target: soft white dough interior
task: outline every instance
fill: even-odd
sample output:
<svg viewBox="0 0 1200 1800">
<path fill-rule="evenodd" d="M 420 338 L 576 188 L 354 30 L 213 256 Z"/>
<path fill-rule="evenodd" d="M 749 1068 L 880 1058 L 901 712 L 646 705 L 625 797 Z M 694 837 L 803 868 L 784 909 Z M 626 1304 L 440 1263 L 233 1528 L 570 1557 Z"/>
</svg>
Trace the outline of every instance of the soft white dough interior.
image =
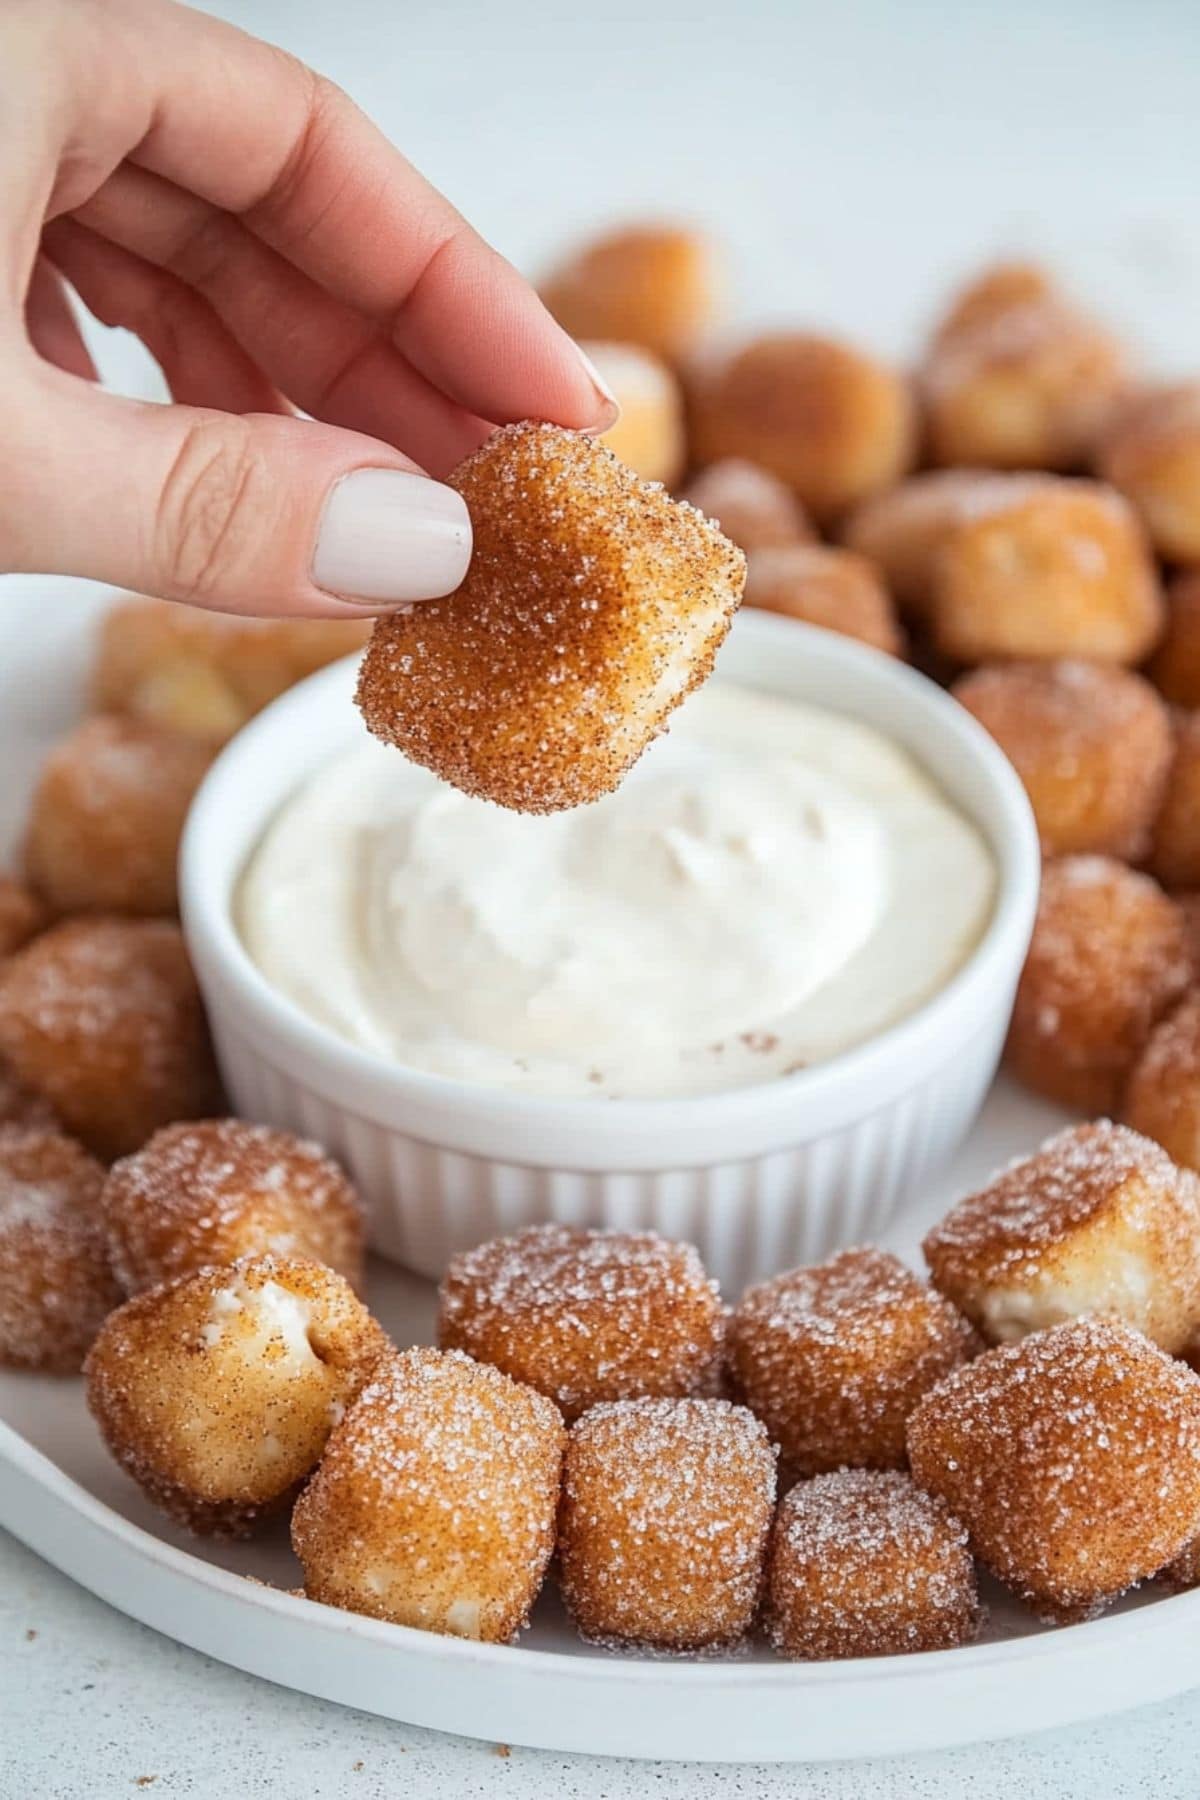
<svg viewBox="0 0 1200 1800">
<path fill-rule="evenodd" d="M 202 1328 L 202 1339 L 209 1348 L 223 1341 L 230 1333 L 232 1321 L 237 1320 L 234 1336 L 239 1354 L 256 1367 L 261 1367 L 263 1349 L 272 1339 L 283 1340 L 288 1367 L 296 1372 L 309 1369 L 318 1361 L 308 1336 L 313 1311 L 307 1301 L 271 1279 L 257 1287 L 240 1281 L 228 1288 L 219 1289 L 213 1296 L 209 1321 Z M 280 1364 L 275 1361 L 274 1368 L 279 1372 Z"/>
</svg>

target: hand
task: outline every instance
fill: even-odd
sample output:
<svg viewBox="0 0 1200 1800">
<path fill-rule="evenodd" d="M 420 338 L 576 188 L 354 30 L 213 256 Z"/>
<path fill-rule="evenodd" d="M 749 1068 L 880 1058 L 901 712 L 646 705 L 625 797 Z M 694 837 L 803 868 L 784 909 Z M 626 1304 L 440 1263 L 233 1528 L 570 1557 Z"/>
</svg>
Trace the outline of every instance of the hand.
<svg viewBox="0 0 1200 1800">
<path fill-rule="evenodd" d="M 586 361 L 510 265 L 488 247 L 336 87 L 276 48 L 167 0 L 7 0 L 0 23 L 0 343 L 6 419 L 0 454 L 0 568 L 81 575 L 225 611 L 341 617 L 453 590 L 470 558 L 470 524 L 459 496 L 436 480 L 500 423 L 531 416 L 586 430 L 605 429 L 617 411 Z M 134 330 L 161 364 L 175 403 L 165 407 L 102 393 L 64 296 L 64 278 L 98 319 Z"/>
</svg>

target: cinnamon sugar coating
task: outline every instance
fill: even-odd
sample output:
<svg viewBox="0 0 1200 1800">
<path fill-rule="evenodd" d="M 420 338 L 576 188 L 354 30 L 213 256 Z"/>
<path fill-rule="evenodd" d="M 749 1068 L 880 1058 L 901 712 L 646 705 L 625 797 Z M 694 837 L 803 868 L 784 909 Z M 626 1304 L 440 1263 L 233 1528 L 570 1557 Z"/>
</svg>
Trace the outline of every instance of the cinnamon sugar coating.
<svg viewBox="0 0 1200 1800">
<path fill-rule="evenodd" d="M 49 920 L 46 910 L 41 901 L 25 883 L 12 876 L 0 874 L 0 961 L 13 954 L 44 929 Z"/>
<path fill-rule="evenodd" d="M 874 565 L 853 551 L 818 544 L 798 544 L 754 552 L 749 558 L 745 599 L 746 604 L 847 635 L 891 655 L 902 654 L 903 638 L 892 602 Z"/>
<path fill-rule="evenodd" d="M 943 1649 L 971 1641 L 978 1633 L 981 1615 L 967 1533 L 942 1500 L 921 1490 L 902 1472 L 843 1469 L 800 1482 L 780 1502 L 772 1534 L 765 1611 L 766 1630 L 774 1650 L 787 1658 L 816 1660 L 899 1654 Z"/>
<path fill-rule="evenodd" d="M 173 914 L 178 904 L 176 873 L 180 838 L 190 803 L 212 759 L 209 748 L 173 731 L 117 715 L 99 715 L 83 721 L 51 751 L 44 763 L 32 798 L 25 842 L 25 867 L 31 883 L 56 913 L 105 912 L 149 916 Z"/>
<path fill-rule="evenodd" d="M 1100 447 L 1099 467 L 1105 478 L 1127 495 L 1142 518 L 1159 555 L 1167 561 L 1188 565 L 1200 564 L 1200 380 L 1148 388 L 1118 410 Z"/>
<path fill-rule="evenodd" d="M 1082 1314 L 1098 1313 L 1120 1318 L 1169 1352 L 1178 1352 L 1187 1342 L 1200 1315 L 1200 1183 L 1189 1171 L 1178 1168 L 1156 1143 L 1123 1126 L 1101 1121 L 1064 1130 L 1033 1155 L 1003 1170 L 981 1190 L 961 1201 L 925 1238 L 923 1249 L 935 1285 L 993 1342 L 1008 1342 Z"/>
<path fill-rule="evenodd" d="M 999 744 L 1021 777 L 1035 814 L 1044 854 L 1051 856 L 1090 852 L 1135 861 L 1147 855 L 1172 760 L 1172 734 L 1168 710 L 1150 685 L 1132 672 L 1074 660 L 986 665 L 961 678 L 952 688 L 955 696 Z"/>
<path fill-rule="evenodd" d="M 200 997 L 178 926 L 168 921 L 98 917 L 67 920 L 41 935 L 0 968 L 0 1053 L 18 1079 L 46 1096 L 65 1128 L 105 1160 L 137 1149 L 161 1124 L 218 1112 L 221 1093 Z"/>
<path fill-rule="evenodd" d="M 1133 1068 L 1124 1096 L 1122 1116 L 1131 1127 L 1158 1142 L 1175 1162 L 1190 1170 L 1200 1170 L 1200 991 L 1193 990 L 1155 1026 Z M 1195 1324 L 1200 1325 L 1200 1305 L 1196 1306 Z"/>
<path fill-rule="evenodd" d="M 1191 942 L 1184 914 L 1153 880 L 1107 857 L 1064 857 L 1044 868 L 1038 911 L 1028 956 L 1019 982 L 1005 1055 L 1012 1072 L 1035 1092 L 1091 1115 L 1116 1113 L 1129 1074 L 1154 1025 L 1184 993 L 1194 976 Z"/>
<path fill-rule="evenodd" d="M 301 1256 L 329 1266 L 360 1291 L 364 1276 L 364 1217 L 361 1202 L 341 1169 L 317 1145 L 268 1127 L 230 1118 L 175 1124 L 156 1132 L 140 1150 L 113 1165 L 102 1194 L 111 1263 L 127 1295 L 211 1265 L 229 1264 L 251 1255 Z"/>
<path fill-rule="evenodd" d="M 910 468 L 916 451 L 916 418 L 910 389 L 898 373 L 859 349 L 833 339 L 800 332 L 783 332 L 754 339 L 728 356 L 709 358 L 691 372 L 692 451 L 700 463 L 740 457 L 766 468 L 785 482 L 820 523 L 830 521 L 858 502 L 898 481 Z"/>
<path fill-rule="evenodd" d="M 865 1246 L 839 1252 L 823 1264 L 791 1271 L 748 1289 L 730 1318 L 728 1359 L 735 1391 L 763 1422 L 780 1449 L 784 1477 L 811 1475 L 850 1465 L 883 1468 L 904 1466 L 906 1419 L 920 1396 L 979 1347 L 971 1327 L 943 1296 L 924 1284 L 890 1253 Z"/>
<path fill-rule="evenodd" d="M 108 1265 L 100 1200 L 104 1169 L 80 1146 L 51 1128 L 0 1127 L 0 1365 L 59 1373 L 76 1373 L 105 1316 L 120 1302 L 120 1291 Z"/>
<path fill-rule="evenodd" d="M 594 1640 L 684 1651 L 735 1643 L 750 1629 L 759 1597 L 775 1492 L 775 1455 L 763 1426 L 748 1411 L 725 1400 L 644 1398 L 603 1404 L 584 1414 L 569 1431 L 558 1542 L 563 1596 L 582 1634 Z"/>
<path fill-rule="evenodd" d="M 454 594 L 379 618 L 362 669 L 356 698 L 371 732 L 465 791 L 516 809 L 542 813 L 579 805 L 614 789 L 681 700 L 708 675 L 742 593 L 745 557 L 697 513 L 639 479 L 600 443 L 555 427 L 523 423 L 496 433 L 449 478 L 468 503 L 474 528 L 474 553 L 466 580 Z"/>
<path fill-rule="evenodd" d="M 597 339 L 634 344 L 673 362 L 685 355 L 711 323 L 716 311 L 718 284 L 713 247 L 699 234 L 683 226 L 647 223 L 621 227 L 598 237 L 571 254 L 540 284 L 541 299 L 562 327 L 577 340 Z"/>
<path fill-rule="evenodd" d="M 973 1549 L 988 1568 L 1044 1618 L 1062 1622 L 1092 1616 L 1120 1594 L 1165 1567 L 1200 1533 L 1200 1378 L 1126 1326 L 1106 1319 L 1084 1317 L 989 1351 L 930 1391 L 909 1422 L 908 1447 L 915 1480 L 944 1499 L 967 1527 Z"/>
<path fill-rule="evenodd" d="M 339 1275 L 303 1258 L 256 1257 L 199 1272 L 147 1290 L 112 1312 L 86 1358 L 87 1401 L 111 1453 L 156 1505 L 194 1532 L 240 1536 L 286 1505 L 320 1458 L 330 1432 L 389 1346 L 387 1337 Z"/>
<path fill-rule="evenodd" d="M 574 1229 L 549 1223 L 486 1243 L 453 1259 L 441 1283 L 438 1339 L 442 1348 L 458 1348 L 548 1395 L 570 1421 L 598 1402 L 649 1395 L 678 1396 L 712 1391 L 719 1377 L 726 1311 L 693 1246 L 669 1242 L 656 1234 Z"/>
<path fill-rule="evenodd" d="M 708 464 L 691 479 L 681 497 L 716 524 L 723 534 L 747 553 L 814 539 L 810 523 L 791 488 L 771 471 L 743 458 L 729 457 Z"/>
<path fill-rule="evenodd" d="M 416 1628 L 489 1642 L 507 1642 L 526 1624 L 552 1551 L 565 1433 L 556 1408 L 544 1397 L 458 1352 L 416 1348 L 386 1357 L 333 1433 L 317 1471 L 297 1503 L 292 1520 L 292 1543 L 304 1569 L 306 1594 L 315 1600 Z"/>
</svg>

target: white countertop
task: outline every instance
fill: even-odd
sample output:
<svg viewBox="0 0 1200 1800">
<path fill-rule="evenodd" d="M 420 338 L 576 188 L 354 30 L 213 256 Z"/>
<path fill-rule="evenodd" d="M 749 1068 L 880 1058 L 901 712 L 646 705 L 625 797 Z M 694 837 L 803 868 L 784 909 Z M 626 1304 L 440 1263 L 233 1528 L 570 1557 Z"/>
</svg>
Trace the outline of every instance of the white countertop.
<svg viewBox="0 0 1200 1800">
<path fill-rule="evenodd" d="M 1001 249 L 1051 254 L 1154 363 L 1200 367 L 1200 213 L 1194 201 L 1200 130 L 1194 83 L 1200 48 L 1200 7 L 1182 0 L 1014 0 L 984 8 L 937 0 L 751 0 L 547 9 L 530 1 L 226 0 L 214 9 L 286 44 L 341 81 L 498 246 L 530 270 L 602 217 L 685 213 L 710 224 L 729 247 L 738 279 L 737 316 L 835 324 L 898 354 L 910 347 L 948 280 Z M 0 1800 L 100 1800 L 141 1792 L 219 1800 L 280 1796 L 528 1796 L 535 1800 L 789 1796 L 787 1800 L 962 1800 L 1016 1794 L 1035 1800 L 1092 1796 L 1194 1800 L 1200 1785 L 1200 1694 L 1079 1729 L 942 1754 L 840 1766 L 703 1768 L 562 1757 L 441 1737 L 288 1693 L 206 1660 L 112 1612 L 0 1533 Z"/>
</svg>

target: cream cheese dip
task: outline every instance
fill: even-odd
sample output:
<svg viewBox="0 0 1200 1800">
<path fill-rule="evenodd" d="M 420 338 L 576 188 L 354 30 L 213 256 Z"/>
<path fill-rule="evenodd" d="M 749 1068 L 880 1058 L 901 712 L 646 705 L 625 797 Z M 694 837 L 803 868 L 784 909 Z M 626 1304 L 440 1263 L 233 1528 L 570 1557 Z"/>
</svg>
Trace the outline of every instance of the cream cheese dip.
<svg viewBox="0 0 1200 1800">
<path fill-rule="evenodd" d="M 896 1022 L 946 984 L 981 938 L 992 911 L 997 871 L 983 838 L 898 745 L 858 721 L 716 680 L 692 696 L 614 794 L 574 811 L 535 818 L 467 797 L 372 742 L 336 759 L 285 803 L 250 859 L 239 893 L 240 926 L 248 951 L 269 983 L 312 1017 L 356 1045 L 419 1071 L 544 1094 L 630 1098 L 703 1094 L 759 1081 L 829 1059 Z"/>
</svg>

